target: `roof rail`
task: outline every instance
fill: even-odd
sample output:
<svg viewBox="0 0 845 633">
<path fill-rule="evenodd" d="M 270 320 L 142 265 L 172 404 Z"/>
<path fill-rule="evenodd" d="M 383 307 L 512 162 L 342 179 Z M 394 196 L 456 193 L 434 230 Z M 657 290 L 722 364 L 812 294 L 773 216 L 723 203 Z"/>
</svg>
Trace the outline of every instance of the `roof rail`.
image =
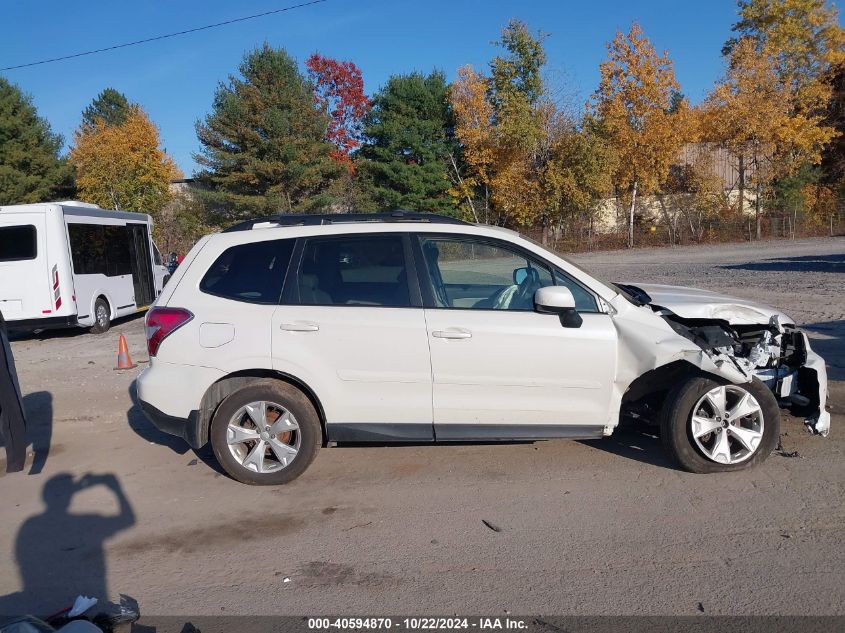
<svg viewBox="0 0 845 633">
<path fill-rule="evenodd" d="M 286 226 L 309 226 L 354 223 L 374 223 L 407 222 L 467 225 L 468 223 L 452 217 L 429 213 L 421 213 L 401 209 L 393 211 L 380 213 L 364 213 L 282 214 L 275 214 L 247 220 L 226 228 L 223 232 L 232 232 L 250 230 L 257 228 L 272 228 Z"/>
</svg>

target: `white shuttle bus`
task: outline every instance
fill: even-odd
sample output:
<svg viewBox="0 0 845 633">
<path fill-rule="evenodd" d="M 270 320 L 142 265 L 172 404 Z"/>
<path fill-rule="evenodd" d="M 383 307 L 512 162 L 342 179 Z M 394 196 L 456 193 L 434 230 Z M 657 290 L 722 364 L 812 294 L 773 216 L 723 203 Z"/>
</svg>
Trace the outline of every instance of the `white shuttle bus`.
<svg viewBox="0 0 845 633">
<path fill-rule="evenodd" d="M 152 240 L 152 219 L 147 214 L 105 210 L 95 205 L 71 201 L 63 202 L 7 206 L 0 206 L 0 309 L 10 329 L 27 330 L 79 326 L 98 333 L 107 331 L 113 319 L 146 309 L 160 293 L 168 276 L 160 254 Z"/>
</svg>

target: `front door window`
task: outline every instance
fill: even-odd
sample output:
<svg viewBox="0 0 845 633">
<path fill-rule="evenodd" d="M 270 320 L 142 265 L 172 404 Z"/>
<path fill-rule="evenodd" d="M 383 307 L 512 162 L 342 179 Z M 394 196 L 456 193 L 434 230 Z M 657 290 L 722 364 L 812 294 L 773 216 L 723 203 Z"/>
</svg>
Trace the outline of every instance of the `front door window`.
<svg viewBox="0 0 845 633">
<path fill-rule="evenodd" d="M 434 237 L 421 237 L 421 244 L 436 307 L 449 308 L 503 310 L 533 310 L 533 297 L 536 290 L 544 286 L 554 285 L 552 274 L 548 267 L 517 252 L 497 245 L 480 241 Z"/>
</svg>

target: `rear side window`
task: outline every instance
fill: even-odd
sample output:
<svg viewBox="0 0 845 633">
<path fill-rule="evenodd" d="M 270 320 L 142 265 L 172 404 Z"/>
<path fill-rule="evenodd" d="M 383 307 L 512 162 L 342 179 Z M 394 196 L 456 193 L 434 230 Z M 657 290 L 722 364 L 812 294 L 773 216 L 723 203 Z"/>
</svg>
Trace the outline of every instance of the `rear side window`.
<svg viewBox="0 0 845 633">
<path fill-rule="evenodd" d="M 290 260 L 294 243 L 293 239 L 285 239 L 244 244 L 232 247 L 224 251 L 210 267 L 200 283 L 200 290 L 208 294 L 238 301 L 261 304 L 279 304 L 284 279 Z"/>
<path fill-rule="evenodd" d="M 374 236 L 352 236 L 337 238 L 311 238 L 306 241 L 299 270 L 296 289 L 300 305 L 341 305 L 407 307 L 411 306 L 403 241 L 401 235 L 378 235 Z"/>
<path fill-rule="evenodd" d="M 36 229 L 34 225 L 20 225 L 18 226 L 8 226 L 0 227 L 0 262 L 7 262 L 36 259 L 37 254 Z"/>
</svg>

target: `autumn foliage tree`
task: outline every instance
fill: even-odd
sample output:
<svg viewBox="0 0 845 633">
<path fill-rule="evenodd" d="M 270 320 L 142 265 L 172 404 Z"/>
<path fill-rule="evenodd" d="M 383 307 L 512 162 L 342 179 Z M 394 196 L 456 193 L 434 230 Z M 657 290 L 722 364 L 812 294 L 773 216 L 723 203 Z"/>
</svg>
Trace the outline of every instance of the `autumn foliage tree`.
<svg viewBox="0 0 845 633">
<path fill-rule="evenodd" d="M 95 118 L 93 126 L 83 123 L 75 133 L 69 158 L 76 169 L 79 198 L 106 208 L 157 213 L 170 200 L 169 185 L 172 179 L 181 177 L 181 173 L 172 159 L 162 150 L 158 129 L 139 106 L 131 105 L 123 123 L 110 125 L 102 118 Z"/>
<path fill-rule="evenodd" d="M 495 131 L 493 119 L 494 107 L 487 97 L 488 89 L 488 79 L 473 69 L 469 64 L 458 69 L 457 77 L 448 90 L 455 123 L 455 134 L 462 150 L 462 170 L 456 162 L 452 166 L 456 184 L 449 190 L 459 204 L 465 205 L 469 216 L 475 221 L 489 222 L 491 214 L 491 187 L 497 152 Z"/>
<path fill-rule="evenodd" d="M 627 34 L 619 32 L 608 45 L 608 59 L 600 65 L 600 85 L 594 96 L 595 113 L 605 128 L 618 155 L 618 165 L 614 177 L 617 189 L 630 200 L 628 228 L 628 246 L 632 248 L 634 240 L 634 216 L 637 195 L 651 193 L 661 185 L 685 140 L 688 115 L 684 103 L 671 111 L 673 95 L 679 90 L 671 61 L 665 52 L 659 55 L 638 24 L 634 23 Z"/>
<path fill-rule="evenodd" d="M 449 94 L 455 121 L 455 135 L 460 144 L 462 165 L 454 165 L 454 185 L 450 191 L 456 200 L 470 211 L 472 217 L 499 224 L 531 225 L 548 219 L 543 181 L 550 156 L 550 143 L 559 120 L 559 114 L 547 95 L 542 77 L 546 56 L 542 43 L 543 35 L 531 33 L 526 24 L 512 19 L 505 27 L 497 43 L 501 52 L 490 61 L 490 77 L 485 76 L 468 66 L 461 68 Z"/>
<path fill-rule="evenodd" d="M 718 142 L 740 158 L 740 165 L 748 162 L 750 183 L 755 193 L 755 231 L 757 238 L 761 237 L 762 202 L 768 186 L 777 178 L 790 177 L 804 163 L 817 164 L 821 159 L 822 150 L 835 134 L 834 129 L 823 124 L 823 115 L 810 113 L 794 107 L 790 85 L 782 81 L 779 75 L 776 54 L 767 47 L 761 51 L 757 43 L 749 36 L 737 41 L 732 48 L 724 77 L 711 91 L 702 107 L 702 129 L 706 139 Z M 746 178 L 740 173 L 741 183 Z"/>
<path fill-rule="evenodd" d="M 725 57 L 730 58 L 735 47 L 744 39 L 751 40 L 756 50 L 768 56 L 780 81 L 793 113 L 817 114 L 825 108 L 831 92 L 830 71 L 845 61 L 845 32 L 839 22 L 838 9 L 826 0 L 739 0 L 739 21 L 731 28 L 738 36 L 728 40 L 723 50 Z"/>
<path fill-rule="evenodd" d="M 354 165 L 350 154 L 361 145 L 363 130 L 363 121 L 371 105 L 370 99 L 365 95 L 362 74 L 359 68 L 351 61 L 340 61 L 314 53 L 305 62 L 309 77 L 313 85 L 317 104 L 330 117 L 325 138 L 336 147 L 331 153 L 332 158 L 346 165 L 350 171 L 354 171 Z"/>
<path fill-rule="evenodd" d="M 549 158 L 550 136 L 559 116 L 553 104 L 547 97 L 541 71 L 547 59 L 542 43 L 544 37 L 542 33 L 531 33 L 526 24 L 512 19 L 505 27 L 497 44 L 502 51 L 490 61 L 489 97 L 493 107 L 493 117 L 496 133 L 496 162 L 493 177 L 493 202 L 500 216 L 499 221 L 527 225 L 535 223 L 547 224 L 546 206 L 544 201 L 542 180 Z"/>
<path fill-rule="evenodd" d="M 455 121 L 455 134 L 460 144 L 462 163 L 451 191 L 456 201 L 477 221 L 542 227 L 544 240 L 548 241 L 550 231 L 566 223 L 574 227 L 586 224 L 590 241 L 599 198 L 609 195 L 616 162 L 615 153 L 597 121 L 589 116 L 576 122 L 560 110 L 550 96 L 543 79 L 543 71 L 546 60 L 542 33 L 532 33 L 524 23 L 512 19 L 504 28 L 498 44 L 501 50 L 490 62 L 490 75 L 486 76 L 468 66 L 460 68 L 449 92 Z"/>
<path fill-rule="evenodd" d="M 586 223 L 588 247 L 592 247 L 596 217 L 601 199 L 610 195 L 613 185 L 613 176 L 618 166 L 618 156 L 600 123 L 592 117 L 586 115 L 580 126 L 567 124 L 555 135 L 545 181 L 548 204 L 559 221 L 569 220 L 576 227 L 582 222 Z"/>
</svg>

